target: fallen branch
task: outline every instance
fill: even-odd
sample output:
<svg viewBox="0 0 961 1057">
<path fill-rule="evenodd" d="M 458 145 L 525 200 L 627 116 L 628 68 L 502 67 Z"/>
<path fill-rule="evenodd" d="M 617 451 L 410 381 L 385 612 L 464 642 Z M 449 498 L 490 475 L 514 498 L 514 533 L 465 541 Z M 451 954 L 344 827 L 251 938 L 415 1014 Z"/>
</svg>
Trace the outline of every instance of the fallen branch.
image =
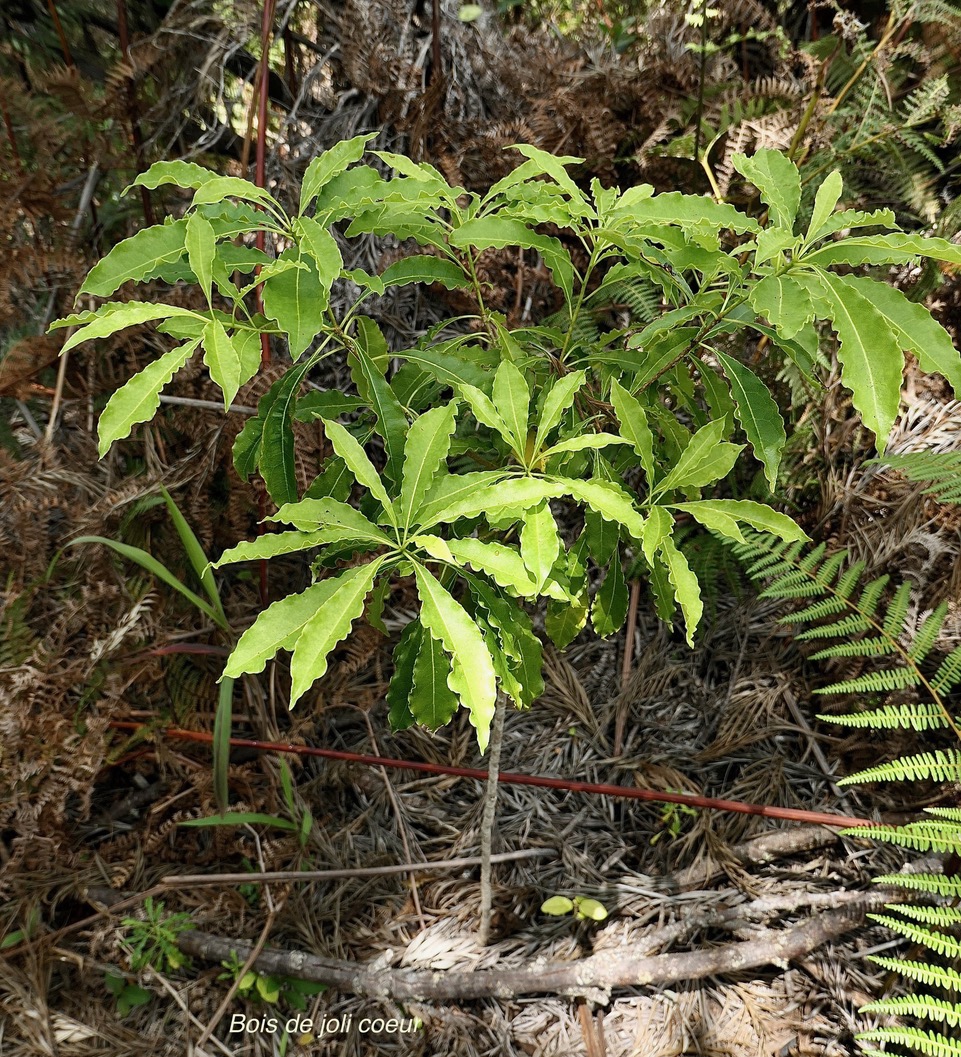
<svg viewBox="0 0 961 1057">
<path fill-rule="evenodd" d="M 324 984 L 339 991 L 394 1001 L 450 1001 L 486 998 L 509 999 L 519 995 L 538 993 L 579 996 L 591 991 L 609 992 L 613 988 L 665 986 L 773 965 L 785 968 L 790 961 L 801 958 L 857 927 L 867 909 L 883 904 L 890 896 L 880 892 L 856 893 L 844 908 L 823 912 L 784 929 L 763 929 L 752 939 L 698 951 L 655 955 L 638 955 L 635 944 L 607 950 L 578 961 L 550 963 L 538 958 L 521 967 L 464 972 L 371 968 L 348 962 L 322 958 L 300 951 L 264 950 L 253 963 L 258 972 L 287 976 Z M 253 948 L 249 942 L 189 930 L 177 938 L 181 951 L 191 956 L 219 962 L 231 957 L 248 958 Z"/>
</svg>

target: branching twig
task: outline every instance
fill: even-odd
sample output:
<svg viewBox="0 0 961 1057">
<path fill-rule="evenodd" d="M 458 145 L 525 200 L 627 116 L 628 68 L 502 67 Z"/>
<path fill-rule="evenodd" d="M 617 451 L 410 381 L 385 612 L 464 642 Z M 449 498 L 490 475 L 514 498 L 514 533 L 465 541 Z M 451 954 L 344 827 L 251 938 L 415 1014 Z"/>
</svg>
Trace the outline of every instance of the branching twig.
<svg viewBox="0 0 961 1057">
<path fill-rule="evenodd" d="M 481 875 L 480 880 L 481 910 L 479 930 L 479 942 L 482 947 L 488 944 L 490 935 L 492 904 L 492 852 L 501 752 L 503 741 L 507 702 L 501 695 L 496 700 L 489 747 L 489 771 L 484 796 L 480 838 L 481 854 Z"/>
</svg>

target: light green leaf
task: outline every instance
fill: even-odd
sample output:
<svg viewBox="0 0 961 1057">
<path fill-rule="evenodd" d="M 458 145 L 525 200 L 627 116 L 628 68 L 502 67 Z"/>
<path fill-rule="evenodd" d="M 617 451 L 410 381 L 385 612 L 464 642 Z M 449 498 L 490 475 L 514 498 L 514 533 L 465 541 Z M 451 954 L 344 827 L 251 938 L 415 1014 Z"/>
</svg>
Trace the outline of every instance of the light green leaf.
<svg viewBox="0 0 961 1057">
<path fill-rule="evenodd" d="M 279 204 L 267 190 L 239 177 L 227 176 L 218 176 L 213 179 L 205 182 L 196 190 L 193 200 L 194 207 L 210 203 L 218 203 L 227 198 L 236 198 L 247 201 L 260 202 L 273 207 L 278 214 L 282 213 Z"/>
<path fill-rule="evenodd" d="M 463 344 L 463 338 L 431 348 L 406 350 L 397 355 L 424 370 L 442 384 L 456 388 L 463 384 L 471 385 L 482 391 L 491 384 L 488 372 L 471 360 L 457 354 L 453 351 L 459 344 Z"/>
<path fill-rule="evenodd" d="M 563 916 L 570 913 L 574 908 L 574 904 L 569 898 L 561 896 L 555 896 L 546 900 L 541 906 L 541 912 L 552 916 Z"/>
<path fill-rule="evenodd" d="M 404 410 L 384 374 L 384 369 L 389 360 L 387 343 L 377 323 L 368 317 L 357 318 L 356 346 L 348 356 L 348 362 L 354 382 L 360 395 L 369 405 L 377 417 L 378 432 L 384 440 L 388 458 L 387 473 L 393 481 L 399 482 L 403 466 L 408 423 Z"/>
<path fill-rule="evenodd" d="M 592 449 L 599 449 L 614 445 L 628 444 L 630 441 L 622 437 L 606 433 L 585 433 L 578 436 L 570 437 L 560 441 L 543 452 L 541 458 L 546 459 L 557 454 L 575 452 Z"/>
<path fill-rule="evenodd" d="M 591 619 L 594 629 L 600 637 L 605 638 L 621 628 L 627 615 L 628 603 L 628 593 L 619 554 L 616 552 L 608 567 L 604 580 L 597 592 L 591 610 Z"/>
<path fill-rule="evenodd" d="M 779 151 L 768 149 L 757 150 L 751 158 L 737 153 L 731 159 L 734 167 L 757 187 L 764 202 L 768 207 L 771 219 L 778 227 L 793 229 L 801 197 L 801 180 L 797 167 L 791 159 Z"/>
<path fill-rule="evenodd" d="M 768 275 L 749 289 L 749 301 L 756 312 L 769 320 L 773 327 L 785 338 L 792 338 L 815 318 L 815 309 L 806 287 L 789 275 Z"/>
<path fill-rule="evenodd" d="M 631 443 L 641 460 L 649 485 L 653 485 L 655 470 L 653 451 L 653 434 L 649 427 L 643 406 L 615 379 L 611 386 L 611 400 L 620 425 L 622 435 Z"/>
<path fill-rule="evenodd" d="M 414 283 L 434 284 L 439 283 L 449 290 L 470 286 L 469 279 L 455 262 L 429 255 L 420 254 L 404 258 L 389 266 L 379 277 L 385 287 L 402 286 Z"/>
<path fill-rule="evenodd" d="M 578 481 L 568 478 L 557 477 L 553 479 L 564 493 L 583 502 L 607 520 L 616 522 L 624 526 L 632 537 L 638 540 L 643 538 L 645 521 L 634 505 L 630 496 L 619 484 L 595 478 L 588 480 Z"/>
<path fill-rule="evenodd" d="M 276 514 L 264 519 L 293 525 L 302 531 L 329 530 L 341 530 L 345 539 L 369 539 L 385 545 L 391 544 L 392 540 L 383 531 L 370 521 L 357 509 L 330 497 L 312 497 L 283 505 Z"/>
<path fill-rule="evenodd" d="M 325 288 L 311 257 L 300 246 L 287 248 L 278 259 L 289 260 L 305 266 L 273 274 L 263 284 L 264 313 L 276 322 L 287 334 L 292 358 L 296 360 L 308 347 L 323 327 L 325 319 L 324 313 L 329 299 L 329 286 Z"/>
<path fill-rule="evenodd" d="M 315 219 L 304 217 L 294 219 L 293 229 L 301 237 L 301 250 L 305 251 L 315 266 L 324 296 L 323 308 L 328 306 L 331 287 L 343 269 L 343 259 L 336 241 L 328 230 Z"/>
<path fill-rule="evenodd" d="M 451 663 L 440 642 L 429 633 L 422 636 L 414 666 L 409 708 L 416 720 L 431 730 L 437 730 L 448 722 L 457 710 L 459 701 L 449 685 L 452 674 Z"/>
<path fill-rule="evenodd" d="M 566 171 L 568 166 L 579 165 L 585 162 L 583 158 L 572 156 L 557 156 L 530 144 L 517 144 L 512 147 L 537 165 L 540 172 L 547 175 L 569 194 L 574 201 L 586 203 L 587 199 L 585 195 Z"/>
<path fill-rule="evenodd" d="M 384 559 L 380 558 L 361 566 L 349 569 L 326 582 L 331 584 L 330 591 L 307 622 L 293 644 L 293 655 L 291 661 L 291 691 L 289 708 L 293 707 L 314 682 L 327 672 L 329 654 L 349 633 L 353 623 L 363 612 L 365 601 Z"/>
<path fill-rule="evenodd" d="M 642 548 L 645 558 L 650 565 L 654 562 L 654 556 L 665 537 L 669 536 L 673 528 L 674 522 L 673 517 L 664 507 L 654 506 L 649 511 L 644 534 L 642 538 Z"/>
<path fill-rule="evenodd" d="M 488 576 L 501 586 L 523 597 L 533 598 L 539 591 L 521 555 L 515 548 L 493 541 L 488 542 L 473 538 L 448 540 L 449 550 L 456 560 Z"/>
<path fill-rule="evenodd" d="M 699 584 L 684 555 L 675 545 L 670 536 L 665 536 L 660 543 L 659 554 L 663 560 L 674 595 L 681 608 L 685 623 L 687 643 L 693 647 L 693 637 L 703 613 L 703 606 L 700 595 Z"/>
<path fill-rule="evenodd" d="M 409 429 L 406 445 L 400 503 L 400 519 L 405 530 L 413 524 L 423 500 L 434 483 L 438 474 L 446 473 L 446 460 L 455 426 L 456 402 L 452 401 L 446 405 L 432 408 L 416 419 Z"/>
<path fill-rule="evenodd" d="M 328 529 L 321 529 L 310 531 L 297 530 L 276 533 L 272 532 L 265 533 L 250 541 L 244 541 L 224 551 L 219 559 L 210 565 L 211 569 L 246 561 L 260 560 L 313 548 L 339 539 L 335 534 L 332 538 Z"/>
<path fill-rule="evenodd" d="M 414 565 L 418 594 L 422 602 L 421 621 L 432 636 L 440 641 L 451 658 L 450 688 L 470 711 L 470 721 L 475 728 L 479 747 L 482 753 L 486 750 L 496 699 L 496 678 L 493 663 L 482 633 L 476 624 L 462 607 L 428 570 L 419 564 Z"/>
<path fill-rule="evenodd" d="M 232 733 L 232 712 L 234 680 L 225 676 L 220 682 L 218 694 L 218 703 L 215 715 L 212 746 L 212 777 L 216 804 L 222 815 L 226 811 L 229 799 L 230 740 Z M 207 574 L 213 579 L 208 569 Z"/>
<path fill-rule="evenodd" d="M 506 480 L 498 473 L 481 472 L 476 474 L 452 475 L 444 479 L 438 487 L 429 493 L 422 508 L 417 512 L 417 521 L 425 527 L 442 522 L 451 522 L 463 517 L 478 517 L 503 508 L 525 510 L 544 499 L 559 496 L 576 483 L 566 479 L 548 480 L 536 478 L 511 478 Z"/>
<path fill-rule="evenodd" d="M 231 825 L 243 825 L 262 824 L 285 830 L 294 831 L 298 828 L 292 821 L 268 814 L 256 812 L 230 811 L 218 815 L 185 820 L 176 824 L 185 827 L 211 827 Z"/>
<path fill-rule="evenodd" d="M 815 237 L 806 241 L 820 241 L 837 232 L 866 227 L 882 227 L 890 229 L 898 227 L 895 215 L 891 209 L 882 209 L 868 212 L 850 209 L 847 209 L 832 213 L 824 221 Z"/>
<path fill-rule="evenodd" d="M 200 213 L 194 211 L 187 220 L 185 238 L 189 267 L 196 277 L 209 305 L 211 298 L 211 289 L 213 278 L 213 266 L 216 253 L 216 238 L 213 227 L 207 218 Z"/>
<path fill-rule="evenodd" d="M 543 502 L 526 511 L 520 537 L 520 553 L 524 564 L 531 574 L 538 592 L 542 591 L 561 552 L 562 546 L 554 517 L 548 502 Z"/>
<path fill-rule="evenodd" d="M 673 509 L 685 511 L 706 527 L 741 543 L 745 542 L 737 523 L 742 522 L 760 531 L 767 532 L 786 541 L 804 541 L 808 539 L 807 535 L 793 519 L 766 506 L 752 501 L 734 500 L 705 500 L 688 503 L 672 504 Z"/>
<path fill-rule="evenodd" d="M 272 259 L 263 265 L 259 274 L 247 285 L 237 291 L 237 298 L 239 299 L 245 296 L 272 277 L 294 269 L 307 270 L 308 266 L 299 260 L 281 259 Z M 214 275 L 219 288 L 223 288 L 224 284 L 223 278 L 218 278 Z"/>
<path fill-rule="evenodd" d="M 753 449 L 755 456 L 764 466 L 765 476 L 772 491 L 776 488 L 778 470 L 782 451 L 786 442 L 785 428 L 778 407 L 766 385 L 746 366 L 716 349 L 712 349 L 730 382 L 736 405 L 736 415 Z"/>
<path fill-rule="evenodd" d="M 654 490 L 659 493 L 677 488 L 702 487 L 712 484 L 727 475 L 733 467 L 743 447 L 722 440 L 725 424 L 723 420 L 709 423 L 696 432 L 672 469 Z"/>
<path fill-rule="evenodd" d="M 133 182 L 122 193 L 122 197 L 135 187 L 142 186 L 151 189 L 170 184 L 189 189 L 197 189 L 218 177 L 217 173 L 194 163 L 177 160 L 155 162 L 143 173 L 139 174 Z"/>
<path fill-rule="evenodd" d="M 755 240 L 755 267 L 770 260 L 789 249 L 795 250 L 799 243 L 798 239 L 793 235 L 791 230 L 778 227 L 769 227 L 760 233 Z M 743 251 L 749 247 L 742 246 L 741 250 Z"/>
<path fill-rule="evenodd" d="M 805 238 L 805 243 L 811 243 L 818 237 L 837 205 L 843 189 L 843 180 L 840 172 L 834 169 L 819 186 L 816 195 L 811 218 Z"/>
<path fill-rule="evenodd" d="M 219 613 L 225 626 L 227 621 L 223 610 L 215 579 L 202 545 L 166 488 L 161 484 L 160 490 L 169 514 L 193 570 L 215 610 Z"/>
<path fill-rule="evenodd" d="M 135 301 L 125 302 L 109 302 L 101 306 L 92 317 L 85 314 L 80 317 L 84 324 L 65 343 L 61 350 L 62 355 L 86 341 L 111 335 L 122 329 L 147 322 L 179 316 L 203 319 L 199 314 L 179 307 Z M 50 331 L 75 324 L 70 316 L 50 324 Z"/>
<path fill-rule="evenodd" d="M 953 264 L 961 264 L 961 248 L 945 239 L 899 232 L 895 233 L 850 237 L 821 247 L 805 257 L 805 262 L 823 267 L 838 264 L 886 264 L 907 263 L 918 257 L 928 258 Z"/>
<path fill-rule="evenodd" d="M 459 384 L 456 389 L 468 404 L 476 420 L 499 434 L 518 455 L 524 451 L 517 452 L 517 444 L 510 426 L 505 421 L 489 397 L 475 386 L 467 384 Z"/>
<path fill-rule="evenodd" d="M 516 366 L 505 358 L 499 365 L 495 374 L 493 389 L 493 402 L 497 413 L 509 429 L 509 436 L 505 437 L 518 455 L 524 455 L 526 451 L 530 405 L 530 389 L 524 376 Z"/>
<path fill-rule="evenodd" d="M 259 340 L 242 342 L 231 338 L 218 319 L 214 318 L 205 326 L 203 339 L 204 349 L 204 362 L 208 367 L 211 378 L 223 392 L 225 411 L 229 408 L 240 388 L 256 374 L 261 364 L 261 353 Z"/>
<path fill-rule="evenodd" d="M 410 541 L 415 546 L 423 550 L 436 560 L 450 564 L 456 564 L 456 560 L 445 539 L 432 534 L 418 534 L 411 537 Z"/>
<path fill-rule="evenodd" d="M 540 451 L 550 433 L 560 422 L 564 414 L 572 405 L 577 393 L 586 382 L 586 371 L 576 370 L 556 380 L 546 394 L 538 417 L 535 444 L 535 451 Z"/>
<path fill-rule="evenodd" d="M 340 423 L 330 421 L 325 424 L 326 435 L 336 454 L 342 458 L 358 482 L 369 490 L 372 496 L 383 505 L 385 513 L 391 524 L 397 527 L 396 513 L 380 476 L 359 443 Z"/>
<path fill-rule="evenodd" d="M 853 276 L 842 276 L 840 281 L 866 297 L 884 318 L 902 349 L 910 351 L 916 355 L 922 369 L 927 372 L 941 374 L 949 383 L 957 396 L 961 398 L 961 358 L 949 334 L 925 306 L 909 300 L 896 288 L 869 278 Z"/>
<path fill-rule="evenodd" d="M 710 231 L 730 229 L 736 232 L 759 232 L 760 228 L 756 221 L 726 203 L 719 203 L 706 196 L 683 194 L 679 192 L 668 192 L 653 196 L 632 204 L 629 215 L 637 225 L 677 226 L 684 228 L 698 228 Z"/>
<path fill-rule="evenodd" d="M 874 432 L 878 451 L 882 453 L 899 407 L 904 358 L 898 339 L 884 315 L 856 288 L 829 272 L 821 272 L 815 278 L 830 309 L 831 324 L 839 339 L 838 355 L 842 365 L 842 381 L 852 394 L 852 400 L 865 425 Z"/>
<path fill-rule="evenodd" d="M 308 166 L 302 181 L 299 212 L 303 214 L 324 187 L 362 157 L 366 149 L 366 144 L 377 137 L 378 133 L 374 132 L 355 137 L 349 140 L 342 141 L 312 160 Z"/>
<path fill-rule="evenodd" d="M 102 458 L 114 442 L 128 437 L 134 425 L 151 420 L 160 405 L 160 391 L 186 363 L 198 346 L 199 342 L 192 341 L 167 352 L 134 376 L 111 396 L 99 419 L 98 428 L 98 454 Z"/>
<path fill-rule="evenodd" d="M 185 241 L 188 221 L 180 220 L 175 222 L 155 225 L 144 229 L 115 245 L 89 272 L 79 290 L 77 295 L 90 294 L 101 297 L 108 296 L 128 281 L 143 281 L 157 276 L 166 266 L 178 262 L 186 252 Z"/>
</svg>

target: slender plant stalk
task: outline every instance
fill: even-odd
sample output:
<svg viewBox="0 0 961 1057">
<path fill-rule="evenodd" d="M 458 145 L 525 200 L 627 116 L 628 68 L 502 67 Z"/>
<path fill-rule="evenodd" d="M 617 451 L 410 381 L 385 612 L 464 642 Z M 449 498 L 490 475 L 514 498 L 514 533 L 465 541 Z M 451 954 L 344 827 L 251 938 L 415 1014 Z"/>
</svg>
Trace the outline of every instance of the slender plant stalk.
<svg viewBox="0 0 961 1057">
<path fill-rule="evenodd" d="M 56 7 L 55 0 L 47 0 L 47 5 L 58 36 L 64 61 L 68 67 L 74 67 L 75 65 L 63 27 Z"/>
<path fill-rule="evenodd" d="M 440 26 L 441 15 L 440 0 L 432 0 L 432 39 L 431 43 L 432 55 L 432 66 L 429 80 L 429 84 L 439 84 L 443 81 L 444 71 L 443 72 Z"/>
<path fill-rule="evenodd" d="M 22 174 L 24 170 L 10 113 L 7 107 L 5 99 L 0 96 L 0 114 L 2 114 L 3 120 L 10 145 L 12 156 L 19 171 Z"/>
<path fill-rule="evenodd" d="M 138 173 L 145 170 L 142 134 L 140 127 L 135 85 L 132 76 L 126 79 L 126 97 L 128 117 Z M 123 62 L 129 69 L 130 65 L 129 35 L 126 5 L 126 0 L 116 0 L 118 32 Z M 139 187 L 145 223 L 151 227 L 155 221 L 149 190 L 144 186 Z"/>
<path fill-rule="evenodd" d="M 707 49 L 707 13 L 708 7 L 707 0 L 703 0 L 701 7 L 702 24 L 701 29 L 701 47 L 697 107 L 697 117 L 694 148 L 694 159 L 696 162 L 699 158 L 704 107 Z"/>
<path fill-rule="evenodd" d="M 255 172 L 255 184 L 262 188 L 266 186 L 266 139 L 268 108 L 269 52 L 271 34 L 276 0 L 264 0 L 261 34 L 262 53 L 258 80 L 257 105 L 257 134 Z M 261 354 L 262 364 L 266 365 L 271 362 L 271 350 L 267 333 L 261 333 Z M 259 228 L 256 233 L 256 248 L 265 251 L 265 232 Z M 262 286 L 256 286 L 255 297 L 258 313 L 263 311 Z M 259 265 L 256 270 L 256 275 L 260 273 Z"/>
<path fill-rule="evenodd" d="M 480 884 L 481 900 L 481 911 L 479 931 L 479 944 L 486 947 L 490 939 L 492 908 L 492 850 L 501 759 L 507 703 L 502 695 L 498 695 L 492 724 L 489 751 L 489 766 L 487 782 L 484 795 L 480 840 L 481 866 Z"/>
</svg>

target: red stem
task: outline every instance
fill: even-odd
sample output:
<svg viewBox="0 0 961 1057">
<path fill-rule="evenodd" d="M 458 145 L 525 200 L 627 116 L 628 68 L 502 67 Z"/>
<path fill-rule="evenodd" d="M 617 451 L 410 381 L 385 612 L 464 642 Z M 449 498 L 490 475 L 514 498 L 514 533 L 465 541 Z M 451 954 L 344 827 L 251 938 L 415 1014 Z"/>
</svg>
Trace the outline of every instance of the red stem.
<svg viewBox="0 0 961 1057">
<path fill-rule="evenodd" d="M 14 128 L 10 114 L 4 99 L 0 98 L 0 112 L 2 115 L 11 150 L 12 156 L 20 173 L 23 174 L 23 164 L 19 152 Z"/>
<path fill-rule="evenodd" d="M 839 827 L 878 825 L 869 819 L 704 797 L 692 794 L 661 792 L 617 785 L 600 784 L 540 776 L 501 772 L 498 780 L 505 784 L 524 785 L 663 803 L 671 803 L 697 808 L 719 810 L 796 822 Z M 334 750 L 230 737 L 230 746 L 255 749 L 259 751 L 288 753 L 358 763 L 365 765 L 420 771 L 426 773 L 487 780 L 488 772 L 484 770 L 381 757 Z M 170 727 L 159 731 L 172 738 L 209 744 L 213 741 L 212 734 Z M 117 729 L 137 731 L 147 725 L 128 721 L 113 721 L 108 725 Z"/>
<path fill-rule="evenodd" d="M 57 10 L 54 0 L 47 0 L 47 4 L 58 36 L 65 63 L 69 68 L 75 65 Z"/>
</svg>

